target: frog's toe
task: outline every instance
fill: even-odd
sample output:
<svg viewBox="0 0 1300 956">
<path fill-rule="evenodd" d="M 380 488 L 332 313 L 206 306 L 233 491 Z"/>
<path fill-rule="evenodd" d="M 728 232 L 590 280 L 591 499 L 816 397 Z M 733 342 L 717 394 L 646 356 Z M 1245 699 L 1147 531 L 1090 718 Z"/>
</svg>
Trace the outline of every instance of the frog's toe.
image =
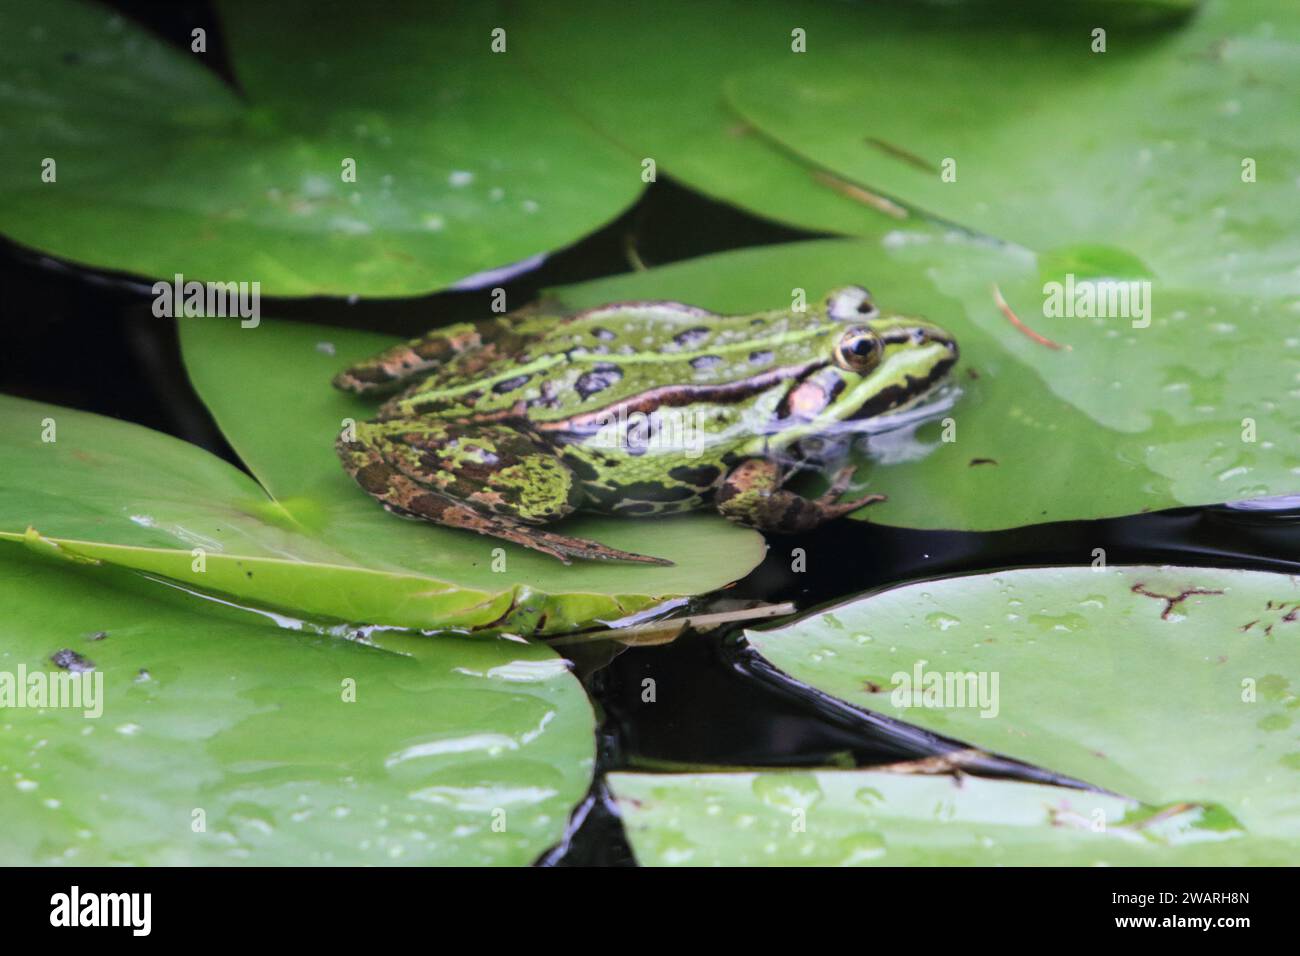
<svg viewBox="0 0 1300 956">
<path fill-rule="evenodd" d="M 673 561 L 609 547 L 594 541 L 533 529 L 526 529 L 530 540 L 524 543 L 529 547 L 551 554 L 568 564 L 570 558 L 627 562 L 663 566 L 673 566 Z"/>
<path fill-rule="evenodd" d="M 826 514 L 827 520 L 849 514 L 867 505 L 887 500 L 887 495 L 875 493 L 863 495 L 858 498 L 842 502 L 837 499 L 850 485 L 856 473 L 856 468 L 850 465 L 840 469 L 833 477 L 828 490 L 812 502 Z"/>
<path fill-rule="evenodd" d="M 836 500 L 852 478 L 852 469 L 843 470 L 836 475 L 828 492 L 816 499 L 809 499 L 781 487 L 780 469 L 776 463 L 766 459 L 748 459 L 735 467 L 726 477 L 717 497 L 717 509 L 731 520 L 765 531 L 776 533 L 798 533 L 812 530 L 829 521 L 848 514 L 867 504 L 884 499 L 883 495 L 868 495 L 846 502 Z"/>
</svg>

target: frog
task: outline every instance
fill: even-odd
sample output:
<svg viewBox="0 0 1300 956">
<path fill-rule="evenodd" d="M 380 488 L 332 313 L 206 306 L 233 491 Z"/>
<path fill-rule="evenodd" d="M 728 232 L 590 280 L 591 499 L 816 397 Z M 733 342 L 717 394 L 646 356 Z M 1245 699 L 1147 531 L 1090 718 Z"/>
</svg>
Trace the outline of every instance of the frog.
<svg viewBox="0 0 1300 956">
<path fill-rule="evenodd" d="M 954 336 L 925 319 L 880 308 L 865 286 L 842 286 L 801 307 L 727 315 L 675 301 L 619 301 L 571 314 L 539 307 L 441 327 L 339 371 L 332 385 L 346 392 L 383 399 L 373 419 L 344 428 L 335 445 L 345 470 L 360 487 L 393 514 L 479 533 L 529 548 L 569 564 L 575 559 L 666 565 L 669 561 L 558 533 L 551 525 L 579 511 L 643 519 L 711 507 L 731 520 L 767 533 L 800 534 L 885 498 L 877 492 L 840 500 L 854 479 L 854 466 L 839 468 L 820 497 L 804 497 L 785 486 L 806 464 L 808 440 L 913 407 L 944 384 L 960 353 Z"/>
</svg>

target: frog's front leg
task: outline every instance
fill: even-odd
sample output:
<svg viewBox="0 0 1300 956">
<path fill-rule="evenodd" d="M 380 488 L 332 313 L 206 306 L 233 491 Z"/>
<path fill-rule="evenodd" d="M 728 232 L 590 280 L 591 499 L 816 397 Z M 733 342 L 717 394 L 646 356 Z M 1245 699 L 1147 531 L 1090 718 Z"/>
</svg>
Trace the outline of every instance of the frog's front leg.
<svg viewBox="0 0 1300 956">
<path fill-rule="evenodd" d="M 781 487 L 784 481 L 779 464 L 771 459 L 749 458 L 736 465 L 725 477 L 716 499 L 718 510 L 727 518 L 763 531 L 778 533 L 796 533 L 811 530 L 828 521 L 850 513 L 866 505 L 886 499 L 884 495 L 871 494 L 845 502 L 836 500 L 852 480 L 855 469 L 851 465 L 837 472 L 828 491 L 816 499 L 809 499 Z"/>
<path fill-rule="evenodd" d="M 576 479 L 556 453 L 533 436 L 502 425 L 461 423 L 422 418 L 357 424 L 355 440 L 339 439 L 335 446 L 347 471 L 361 487 L 392 512 L 497 537 L 553 556 L 567 563 L 573 558 L 667 564 L 672 562 L 614 549 L 595 542 L 549 532 L 536 526 L 571 514 L 583 497 Z"/>
</svg>

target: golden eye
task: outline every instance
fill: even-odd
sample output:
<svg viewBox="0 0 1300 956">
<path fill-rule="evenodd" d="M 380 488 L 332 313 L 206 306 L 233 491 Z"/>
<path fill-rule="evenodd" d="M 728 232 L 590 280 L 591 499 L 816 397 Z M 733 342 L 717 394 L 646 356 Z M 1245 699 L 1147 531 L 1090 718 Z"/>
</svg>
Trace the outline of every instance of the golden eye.
<svg viewBox="0 0 1300 956">
<path fill-rule="evenodd" d="M 841 368 L 861 374 L 869 372 L 879 364 L 883 353 L 883 344 L 878 336 L 867 327 L 853 327 L 846 331 L 840 339 L 835 348 L 834 361 Z"/>
</svg>

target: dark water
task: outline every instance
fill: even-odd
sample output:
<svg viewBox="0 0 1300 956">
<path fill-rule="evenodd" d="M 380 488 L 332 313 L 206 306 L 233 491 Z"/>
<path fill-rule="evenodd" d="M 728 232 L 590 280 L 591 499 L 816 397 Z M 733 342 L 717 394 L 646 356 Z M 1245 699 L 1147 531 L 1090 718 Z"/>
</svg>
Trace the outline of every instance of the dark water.
<svg viewBox="0 0 1300 956">
<path fill-rule="evenodd" d="M 868 766 L 939 753 L 953 745 L 848 708 L 787 680 L 750 654 L 735 632 L 689 635 L 667 646 L 626 649 L 601 666 L 578 659 L 599 714 L 599 770 L 685 768 L 696 766 Z M 1103 547 L 1111 564 L 1168 563 L 1300 572 L 1299 526 L 1291 518 L 1213 509 L 1187 509 L 1102 521 L 1060 523 L 993 533 L 920 532 L 843 521 L 798 538 L 769 537 L 769 558 L 734 589 L 734 596 L 795 603 L 803 610 L 890 584 L 1015 566 L 1087 563 L 1094 548 Z M 239 464 L 184 377 L 174 327 L 150 316 L 148 283 L 133 277 L 83 271 L 0 241 L 0 285 L 4 290 L 6 348 L 0 351 L 0 391 L 134 421 L 189 441 Z M 646 265 L 654 265 L 729 249 L 816 237 L 752 217 L 664 180 L 650 187 L 638 204 L 604 230 L 553 256 L 540 268 L 504 284 L 510 302 L 528 302 L 544 288 L 627 271 L 629 239 Z M 437 324 L 489 314 L 488 290 L 450 292 L 404 300 L 264 299 L 266 314 L 413 336 Z M 631 863 L 630 851 L 599 777 L 586 802 L 576 810 L 568 838 L 540 861 L 560 865 Z M 180 44 L 194 24 L 209 24 L 210 49 L 220 64 L 220 36 L 206 5 L 122 3 L 117 6 Z M 990 772 L 1036 779 L 1058 779 L 1029 768 L 991 764 Z M 810 559 L 806 573 L 791 573 L 788 558 L 793 547 L 803 547 Z M 655 679 L 657 703 L 641 704 L 641 681 Z"/>
</svg>

